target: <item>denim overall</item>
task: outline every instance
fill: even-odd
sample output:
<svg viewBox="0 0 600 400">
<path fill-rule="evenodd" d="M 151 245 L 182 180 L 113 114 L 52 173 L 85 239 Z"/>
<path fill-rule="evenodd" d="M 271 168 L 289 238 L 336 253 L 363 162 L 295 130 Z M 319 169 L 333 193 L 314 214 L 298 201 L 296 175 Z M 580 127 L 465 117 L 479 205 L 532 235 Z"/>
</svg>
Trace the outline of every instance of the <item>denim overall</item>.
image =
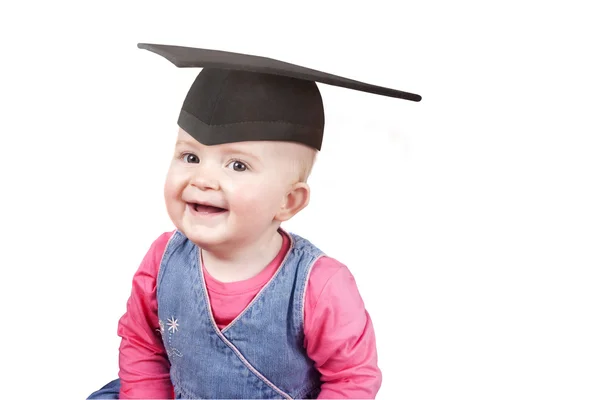
<svg viewBox="0 0 600 400">
<path fill-rule="evenodd" d="M 221 331 L 217 327 L 212 314 L 202 271 L 199 248 L 185 237 L 181 232 L 176 231 L 169 242 L 162 259 L 157 279 L 158 314 L 161 333 L 171 366 L 170 372 L 176 398 L 195 399 L 305 399 L 316 398 L 320 391 L 320 375 L 307 355 L 304 346 L 303 316 L 304 294 L 311 267 L 323 253 L 307 240 L 290 233 L 291 247 L 279 269 L 248 306 L 236 319 Z M 107 384 L 118 386 L 118 380 Z"/>
</svg>

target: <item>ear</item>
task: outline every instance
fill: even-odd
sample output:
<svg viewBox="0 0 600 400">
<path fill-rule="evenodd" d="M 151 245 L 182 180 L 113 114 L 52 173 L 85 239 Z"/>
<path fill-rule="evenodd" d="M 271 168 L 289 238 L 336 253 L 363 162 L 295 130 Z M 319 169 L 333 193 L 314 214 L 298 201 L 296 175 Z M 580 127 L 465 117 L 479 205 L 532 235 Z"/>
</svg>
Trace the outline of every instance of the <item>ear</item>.
<svg viewBox="0 0 600 400">
<path fill-rule="evenodd" d="M 310 189 L 307 183 L 303 182 L 299 182 L 294 184 L 283 199 L 280 208 L 274 218 L 277 221 L 286 221 L 290 219 L 308 205 L 310 200 Z"/>
</svg>

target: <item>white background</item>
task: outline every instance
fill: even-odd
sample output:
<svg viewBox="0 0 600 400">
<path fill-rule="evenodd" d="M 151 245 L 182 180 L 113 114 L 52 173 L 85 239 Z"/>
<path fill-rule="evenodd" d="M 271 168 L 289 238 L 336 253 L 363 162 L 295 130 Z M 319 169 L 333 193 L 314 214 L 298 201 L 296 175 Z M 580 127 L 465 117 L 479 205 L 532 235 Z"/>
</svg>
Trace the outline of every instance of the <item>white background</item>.
<svg viewBox="0 0 600 400">
<path fill-rule="evenodd" d="M 172 227 L 163 205 L 162 187 L 173 144 L 179 107 L 198 70 L 179 70 L 161 57 L 135 47 L 140 42 L 184 45 L 263 55 L 363 81 L 421 94 L 424 101 L 415 103 L 320 85 L 327 113 L 325 144 L 310 182 L 313 190 L 312 204 L 285 227 L 307 237 L 352 270 L 374 322 L 384 380 L 378 399 L 600 399 L 600 156 L 598 15 L 589 2 L 477 1 L 361 2 L 357 4 L 325 2 L 187 2 L 40 2 L 4 2 L 0 11 L 0 113 L 1 235 L 2 397 L 81 399 L 118 375 L 117 321 L 125 309 L 133 274 L 152 241 Z"/>
</svg>

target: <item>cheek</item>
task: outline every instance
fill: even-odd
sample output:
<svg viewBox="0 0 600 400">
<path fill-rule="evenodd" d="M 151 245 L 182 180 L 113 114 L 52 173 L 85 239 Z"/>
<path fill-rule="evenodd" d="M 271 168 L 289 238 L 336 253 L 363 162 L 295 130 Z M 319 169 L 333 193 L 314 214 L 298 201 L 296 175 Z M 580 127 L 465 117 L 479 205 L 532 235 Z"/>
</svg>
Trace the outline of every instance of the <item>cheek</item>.
<svg viewBox="0 0 600 400">
<path fill-rule="evenodd" d="M 164 186 L 164 197 L 168 206 L 170 202 L 176 201 L 180 198 L 182 190 L 185 186 L 185 180 L 182 174 L 178 173 L 174 170 L 170 169 L 167 175 Z"/>
<path fill-rule="evenodd" d="M 171 199 L 176 198 L 176 191 L 177 193 L 176 186 L 173 182 L 167 179 L 164 186 L 164 196 L 166 201 L 168 201 Z"/>
<path fill-rule="evenodd" d="M 237 214 L 244 214 L 249 217 L 264 218 L 265 214 L 275 214 L 278 210 L 282 200 L 283 195 L 269 185 L 244 185 L 236 188 L 234 194 L 232 191 L 230 198 L 230 205 L 233 210 L 234 207 Z"/>
</svg>

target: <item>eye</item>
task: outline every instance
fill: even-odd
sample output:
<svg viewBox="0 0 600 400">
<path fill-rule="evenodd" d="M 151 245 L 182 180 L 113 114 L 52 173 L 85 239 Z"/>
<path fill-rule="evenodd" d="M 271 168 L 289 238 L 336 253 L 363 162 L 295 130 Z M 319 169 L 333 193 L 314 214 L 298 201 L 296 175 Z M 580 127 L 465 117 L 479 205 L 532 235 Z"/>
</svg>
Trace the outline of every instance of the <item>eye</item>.
<svg viewBox="0 0 600 400">
<path fill-rule="evenodd" d="M 195 155 L 191 153 L 186 153 L 182 154 L 182 159 L 187 163 L 199 163 L 199 158 Z"/>
<path fill-rule="evenodd" d="M 240 161 L 234 160 L 227 166 L 237 172 L 242 172 L 247 170 L 247 165 Z"/>
</svg>

